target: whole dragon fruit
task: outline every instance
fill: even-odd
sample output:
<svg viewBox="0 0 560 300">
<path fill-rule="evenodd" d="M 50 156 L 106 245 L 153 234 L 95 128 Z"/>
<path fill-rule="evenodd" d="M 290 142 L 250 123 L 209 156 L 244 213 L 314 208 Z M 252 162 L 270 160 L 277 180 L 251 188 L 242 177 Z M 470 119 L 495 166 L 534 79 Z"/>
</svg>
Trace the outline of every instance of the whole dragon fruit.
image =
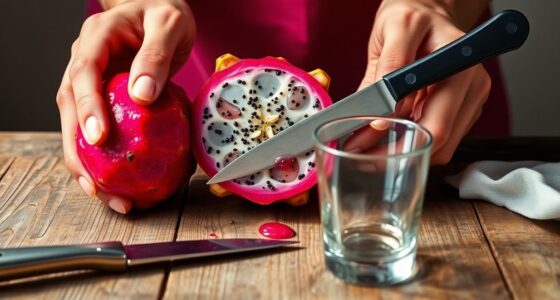
<svg viewBox="0 0 560 300">
<path fill-rule="evenodd" d="M 170 82 L 167 83 L 158 99 L 151 105 L 143 106 L 137 104 L 129 97 L 128 88 L 129 73 L 120 73 L 104 83 L 104 98 L 109 109 L 110 131 L 108 138 L 101 146 L 89 145 L 82 135 L 82 131 L 78 128 L 76 137 L 77 151 L 82 162 L 95 182 L 97 188 L 105 192 L 126 197 L 132 200 L 135 208 L 146 209 L 169 197 L 185 183 L 192 171 L 190 147 L 190 134 L 188 116 L 189 103 L 182 89 Z"/>
<path fill-rule="evenodd" d="M 295 67 L 282 58 L 267 57 L 260 59 L 240 59 L 227 53 L 216 60 L 216 70 L 198 94 L 193 107 L 192 121 L 193 131 L 193 150 L 199 164 L 208 175 L 212 176 L 229 163 L 252 148 L 301 120 L 310 116 L 333 103 L 327 93 L 330 77 L 320 69 L 307 73 Z M 295 157 L 279 158 L 273 168 L 260 171 L 254 174 L 216 185 L 211 185 L 210 190 L 219 197 L 234 193 L 259 204 L 268 204 L 284 200 L 294 205 L 307 203 L 307 192 L 316 182 L 315 157 L 313 150 Z"/>
</svg>

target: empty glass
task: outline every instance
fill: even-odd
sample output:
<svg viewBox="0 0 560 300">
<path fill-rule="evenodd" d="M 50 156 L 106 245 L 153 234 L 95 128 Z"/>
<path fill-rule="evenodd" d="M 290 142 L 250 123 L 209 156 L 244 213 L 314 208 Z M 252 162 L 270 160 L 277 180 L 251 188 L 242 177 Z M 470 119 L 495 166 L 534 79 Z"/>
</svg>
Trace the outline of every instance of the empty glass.
<svg viewBox="0 0 560 300">
<path fill-rule="evenodd" d="M 316 146 L 324 251 L 327 268 L 337 276 L 351 283 L 381 285 L 394 284 L 411 278 L 416 273 L 416 240 L 428 170 L 432 138 L 428 131 L 414 122 L 392 118 L 364 116 L 338 119 L 322 125 L 313 134 Z"/>
</svg>

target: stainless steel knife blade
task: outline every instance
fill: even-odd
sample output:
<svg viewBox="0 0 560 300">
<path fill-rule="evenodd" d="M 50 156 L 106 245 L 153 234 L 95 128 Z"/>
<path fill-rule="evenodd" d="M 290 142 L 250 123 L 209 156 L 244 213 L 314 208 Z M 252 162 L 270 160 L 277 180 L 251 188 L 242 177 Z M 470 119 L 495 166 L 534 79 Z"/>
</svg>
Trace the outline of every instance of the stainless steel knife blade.
<svg viewBox="0 0 560 300">
<path fill-rule="evenodd" d="M 131 267 L 154 263 L 171 262 L 179 260 L 228 254 L 275 248 L 298 243 L 295 241 L 286 241 L 259 239 L 217 239 L 213 240 L 184 241 L 161 243 L 129 245 L 123 247 L 126 254 L 127 262 L 127 266 Z"/>
<path fill-rule="evenodd" d="M 519 48 L 525 41 L 529 32 L 529 24 L 525 16 L 516 10 L 505 10 L 453 42 L 414 62 L 386 75 L 379 81 L 341 100 L 328 108 L 321 111 L 306 119 L 300 121 L 273 137 L 256 146 L 228 164 L 217 173 L 209 180 L 208 184 L 217 183 L 242 177 L 273 166 L 277 158 L 287 156 L 293 156 L 309 150 L 313 147 L 312 133 L 318 126 L 331 120 L 343 117 L 366 115 L 385 115 L 394 111 L 397 102 L 412 92 L 432 84 L 468 68 L 490 57 Z M 330 132 L 333 138 L 350 131 L 362 124 L 351 124 L 351 126 Z"/>
<path fill-rule="evenodd" d="M 217 183 L 249 175 L 259 170 L 265 169 L 274 165 L 275 159 L 284 156 L 294 156 L 304 152 L 313 147 L 313 142 L 311 138 L 311 132 L 321 124 L 331 120 L 355 115 L 380 114 L 387 114 L 393 111 L 396 103 L 383 81 L 380 81 L 361 90 L 351 95 L 310 117 L 300 121 L 276 135 L 274 138 L 267 140 L 248 152 L 240 156 L 222 169 L 213 177 L 208 182 L 208 184 Z M 339 134 L 343 134 L 352 128 L 341 127 L 337 132 L 333 132 L 333 137 Z"/>
</svg>

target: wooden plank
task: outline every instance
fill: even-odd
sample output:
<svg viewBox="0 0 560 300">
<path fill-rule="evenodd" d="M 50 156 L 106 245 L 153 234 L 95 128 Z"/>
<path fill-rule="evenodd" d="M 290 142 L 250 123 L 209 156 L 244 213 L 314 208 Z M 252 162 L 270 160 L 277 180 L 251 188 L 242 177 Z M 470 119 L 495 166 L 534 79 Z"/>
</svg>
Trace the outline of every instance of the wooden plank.
<svg viewBox="0 0 560 300">
<path fill-rule="evenodd" d="M 515 299 L 558 299 L 560 292 L 560 240 L 560 223 L 556 221 L 545 221 L 531 220 L 520 215 L 515 214 L 508 210 L 485 202 L 480 201 L 475 204 L 482 225 L 504 277 Z"/>
<path fill-rule="evenodd" d="M 62 156 L 62 145 L 61 134 L 57 132 L 47 132 L 43 133 L 35 132 L 0 132 L 0 155 L 2 154 L 16 156 L 38 156 L 53 155 Z"/>
<path fill-rule="evenodd" d="M 0 181 L 0 247 L 13 247 L 97 242 L 117 240 L 126 243 L 137 243 L 173 240 L 180 213 L 181 199 L 177 197 L 147 212 L 139 212 L 123 216 L 108 209 L 98 199 L 91 199 L 83 193 L 67 171 L 57 149 L 55 135 L 39 135 L 34 136 L 43 143 L 47 140 L 54 144 L 40 146 L 42 150 L 26 150 L 24 154 L 33 156 L 19 156 L 12 160 L 9 167 Z M 153 299 L 159 296 L 165 276 L 165 267 L 158 267 L 125 274 L 73 273 L 0 283 L 0 298 L 19 299 L 37 299 L 37 294 L 46 299 Z M 6 159 L 0 159 L 0 171 L 6 163 Z M 2 135 L 1 145 L 6 145 L 6 136 Z M 30 140 L 17 137 L 17 141 Z M 41 155 L 42 151 L 46 151 L 47 155 Z"/>
<path fill-rule="evenodd" d="M 297 231 L 301 249 L 245 255 L 233 258 L 208 259 L 172 267 L 164 297 L 168 299 L 343 299 L 409 298 L 413 297 L 427 299 L 443 298 L 492 299 L 508 299 L 509 295 L 491 253 L 470 202 L 456 200 L 454 191 L 441 186 L 441 179 L 428 193 L 420 230 L 419 254 L 423 272 L 418 278 L 409 284 L 386 288 L 369 288 L 346 284 L 325 270 L 322 249 L 322 239 L 316 200 L 303 207 L 290 207 L 283 205 L 259 206 L 235 197 L 220 199 L 210 196 L 205 185 L 206 176 L 198 174 L 192 179 L 189 201 L 185 207 L 178 233 L 178 240 L 210 238 L 212 232 L 221 238 L 246 237 L 259 237 L 257 230 L 259 225 L 267 221 L 277 221 L 288 224 Z"/>
</svg>

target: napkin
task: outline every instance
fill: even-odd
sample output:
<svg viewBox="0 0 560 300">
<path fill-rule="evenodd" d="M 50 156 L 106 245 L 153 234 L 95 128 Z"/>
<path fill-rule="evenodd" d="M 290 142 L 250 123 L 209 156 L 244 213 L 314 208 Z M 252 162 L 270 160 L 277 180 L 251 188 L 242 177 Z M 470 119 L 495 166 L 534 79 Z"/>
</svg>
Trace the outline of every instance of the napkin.
<svg viewBox="0 0 560 300">
<path fill-rule="evenodd" d="M 504 162 L 500 161 L 480 161 L 471 164 L 464 170 L 456 175 L 446 177 L 444 181 L 459 189 L 460 197 L 466 199 L 481 199 L 509 209 L 526 217 L 536 219 L 560 219 L 560 163 L 533 161 Z"/>
</svg>

